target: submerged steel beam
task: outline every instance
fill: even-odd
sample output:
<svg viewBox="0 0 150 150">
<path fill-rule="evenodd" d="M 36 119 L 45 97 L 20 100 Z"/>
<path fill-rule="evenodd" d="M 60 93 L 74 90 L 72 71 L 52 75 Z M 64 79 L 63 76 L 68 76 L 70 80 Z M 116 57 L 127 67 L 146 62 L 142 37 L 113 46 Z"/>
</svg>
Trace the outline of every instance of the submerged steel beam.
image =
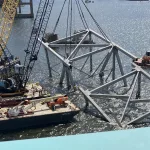
<svg viewBox="0 0 150 150">
<path fill-rule="evenodd" d="M 49 57 L 47 49 L 46 48 L 44 49 L 45 51 L 47 62 L 49 74 L 49 77 L 52 78 L 52 74 L 51 69 Z"/>
<path fill-rule="evenodd" d="M 81 92 L 90 103 L 94 106 L 105 119 L 109 122 L 111 122 L 111 120 L 105 112 L 101 109 L 89 95 L 89 92 L 88 91 L 84 91 L 83 88 L 79 87 L 79 89 Z"/>
<path fill-rule="evenodd" d="M 117 83 L 119 81 L 123 80 L 123 79 L 131 76 L 137 72 L 136 70 L 135 70 L 131 72 L 127 74 L 126 74 L 123 76 L 112 81 L 105 84 L 94 89 L 90 91 L 92 93 L 97 92 L 101 89 L 105 87 L 107 87 L 114 84 L 115 83 Z"/>
<path fill-rule="evenodd" d="M 150 115 L 150 111 L 134 119 L 127 123 L 127 125 L 137 122 L 142 120 Z"/>
<path fill-rule="evenodd" d="M 122 99 L 126 99 L 130 96 L 126 95 L 119 95 L 105 94 L 90 94 L 89 96 L 93 97 L 94 98 L 113 98 Z"/>
<path fill-rule="evenodd" d="M 125 113 L 129 103 L 130 103 L 130 100 L 133 93 L 134 87 L 135 89 L 136 82 L 138 78 L 139 74 L 139 72 L 137 72 L 137 73 L 132 86 L 131 92 L 128 99 L 126 103 L 126 105 L 122 114 L 122 116 L 120 120 L 120 122 L 122 122 L 124 118 Z"/>
<path fill-rule="evenodd" d="M 115 75 L 116 77 L 115 73 L 116 67 L 116 62 L 115 58 L 116 52 L 114 48 L 113 47 L 113 51 L 112 56 L 113 54 L 112 63 L 112 80 L 115 80 Z"/>
<path fill-rule="evenodd" d="M 91 54 L 90 56 L 90 72 L 94 71 L 93 70 L 93 58 Z M 92 42 L 92 39 L 91 32 L 89 32 L 89 41 Z M 92 52 L 93 50 L 91 46 L 89 46 L 89 52 Z"/>
<path fill-rule="evenodd" d="M 133 103 L 137 103 L 150 102 L 150 99 L 148 98 L 144 98 L 146 99 L 133 99 L 129 102 Z"/>
<path fill-rule="evenodd" d="M 63 66 L 60 79 L 59 85 L 62 85 L 63 83 L 66 72 L 66 68 L 63 64 Z"/>
</svg>

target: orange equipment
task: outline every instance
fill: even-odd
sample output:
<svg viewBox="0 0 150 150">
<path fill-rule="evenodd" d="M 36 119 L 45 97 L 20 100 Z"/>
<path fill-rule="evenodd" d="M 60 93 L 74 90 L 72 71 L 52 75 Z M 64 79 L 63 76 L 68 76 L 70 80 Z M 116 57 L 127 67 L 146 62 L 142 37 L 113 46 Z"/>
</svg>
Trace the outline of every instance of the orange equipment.
<svg viewBox="0 0 150 150">
<path fill-rule="evenodd" d="M 66 106 L 65 100 L 66 102 L 68 100 L 68 96 L 63 96 L 65 97 L 61 97 L 57 99 L 56 99 L 52 102 L 47 102 L 47 105 L 53 110 L 55 110 L 55 105 Z"/>
</svg>

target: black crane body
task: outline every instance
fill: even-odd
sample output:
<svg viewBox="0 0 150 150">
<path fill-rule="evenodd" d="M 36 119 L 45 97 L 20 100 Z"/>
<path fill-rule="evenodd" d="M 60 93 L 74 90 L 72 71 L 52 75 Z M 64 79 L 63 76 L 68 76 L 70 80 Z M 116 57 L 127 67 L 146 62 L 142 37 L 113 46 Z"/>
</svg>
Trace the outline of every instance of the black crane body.
<svg viewBox="0 0 150 150">
<path fill-rule="evenodd" d="M 28 44 L 27 48 L 25 51 L 26 55 L 25 57 L 24 64 L 22 65 L 18 64 L 23 67 L 21 69 L 22 71 L 16 74 L 16 73 L 10 78 L 9 79 L 12 82 L 8 84 L 10 85 L 8 86 L 6 86 L 7 81 L 8 79 L 5 79 L 1 80 L 0 85 L 0 94 L 2 91 L 2 93 L 6 91 L 7 92 L 14 92 L 22 90 L 24 90 L 28 81 L 33 68 L 36 60 L 37 60 L 41 44 L 38 39 L 43 39 L 47 25 L 49 20 L 54 3 L 54 0 L 40 0 L 39 6 L 37 12 L 33 25 L 33 26 Z"/>
</svg>

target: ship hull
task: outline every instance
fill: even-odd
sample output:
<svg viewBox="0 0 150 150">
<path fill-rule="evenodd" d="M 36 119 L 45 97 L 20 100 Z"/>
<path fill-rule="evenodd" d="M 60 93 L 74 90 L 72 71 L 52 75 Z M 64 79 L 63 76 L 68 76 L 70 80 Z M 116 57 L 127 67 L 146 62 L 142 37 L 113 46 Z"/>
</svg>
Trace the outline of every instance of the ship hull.
<svg viewBox="0 0 150 150">
<path fill-rule="evenodd" d="M 33 128 L 51 125 L 53 124 L 66 123 L 71 121 L 75 115 L 79 113 L 79 111 L 71 111 L 69 112 L 57 113 L 53 114 L 49 114 L 38 116 L 29 116 L 31 117 L 26 116 L 21 118 L 10 118 L 5 120 L 1 120 L 0 123 L 0 131 L 2 132 L 18 130 L 22 129 Z"/>
</svg>

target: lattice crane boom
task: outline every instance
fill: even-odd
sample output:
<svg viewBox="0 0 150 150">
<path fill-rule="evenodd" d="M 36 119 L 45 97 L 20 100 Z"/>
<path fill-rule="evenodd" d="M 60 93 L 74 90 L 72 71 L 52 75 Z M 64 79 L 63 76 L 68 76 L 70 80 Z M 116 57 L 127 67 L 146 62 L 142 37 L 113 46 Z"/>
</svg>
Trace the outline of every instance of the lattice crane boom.
<svg viewBox="0 0 150 150">
<path fill-rule="evenodd" d="M 39 4 L 38 10 L 36 16 L 33 26 L 30 38 L 27 49 L 25 50 L 26 54 L 24 64 L 24 73 L 22 77 L 21 76 L 21 81 L 20 86 L 21 86 L 25 87 L 27 82 L 28 82 L 29 77 L 33 68 L 34 64 L 37 59 L 38 54 L 40 49 L 41 44 L 42 43 L 38 41 L 38 38 L 42 39 L 44 36 L 48 21 L 53 7 L 54 1 L 55 0 L 41 0 Z"/>
<path fill-rule="evenodd" d="M 16 14 L 16 10 L 19 3 L 19 0 L 4 0 L 4 1 L 0 15 L 0 45 L 1 43 L 0 52 L 0 57 L 1 57 L 8 41 L 11 31 L 14 20 Z"/>
</svg>

